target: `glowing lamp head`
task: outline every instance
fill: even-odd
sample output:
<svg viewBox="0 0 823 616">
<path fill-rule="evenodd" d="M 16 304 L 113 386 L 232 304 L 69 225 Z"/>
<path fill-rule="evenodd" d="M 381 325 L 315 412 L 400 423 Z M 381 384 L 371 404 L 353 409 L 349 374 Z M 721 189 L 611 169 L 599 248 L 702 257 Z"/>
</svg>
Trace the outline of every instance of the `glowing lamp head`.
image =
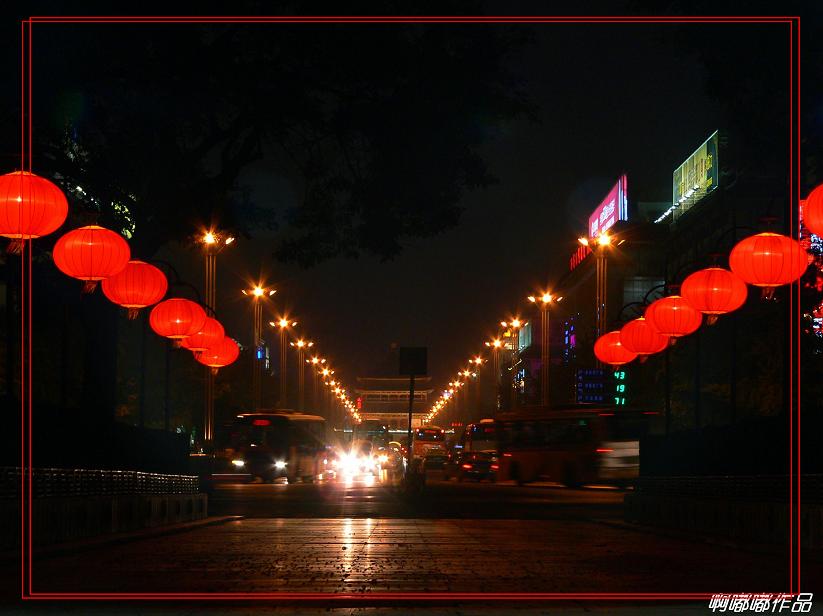
<svg viewBox="0 0 823 616">
<path fill-rule="evenodd" d="M 217 239 L 213 232 L 209 231 L 203 236 L 203 242 L 208 245 L 209 245 L 213 244 L 217 242 Z"/>
<path fill-rule="evenodd" d="M 607 233 L 602 233 L 602 234 L 598 236 L 597 241 L 600 246 L 606 246 L 610 244 L 611 242 L 611 236 Z"/>
<path fill-rule="evenodd" d="M 259 297 L 263 296 L 265 290 L 258 286 L 255 286 L 252 290 L 252 295 L 256 296 L 254 297 Z"/>
<path fill-rule="evenodd" d="M 511 325 L 513 328 L 517 328 L 521 327 L 521 321 L 518 319 L 516 318 L 512 320 Z"/>
<path fill-rule="evenodd" d="M 589 241 L 588 238 L 583 237 L 579 237 L 577 241 L 583 246 L 587 246 L 589 245 Z"/>
<path fill-rule="evenodd" d="M 544 304 L 549 303 L 553 300 L 552 295 L 548 293 L 544 293 L 541 298 L 541 300 Z"/>
</svg>

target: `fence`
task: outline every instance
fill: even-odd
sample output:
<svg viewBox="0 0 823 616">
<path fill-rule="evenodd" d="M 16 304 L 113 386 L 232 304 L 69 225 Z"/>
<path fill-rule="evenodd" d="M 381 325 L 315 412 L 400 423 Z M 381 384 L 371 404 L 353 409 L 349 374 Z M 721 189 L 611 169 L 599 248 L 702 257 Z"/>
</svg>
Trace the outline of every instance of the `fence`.
<svg viewBox="0 0 823 616">
<path fill-rule="evenodd" d="M 31 489 L 33 498 L 105 496 L 191 494 L 199 493 L 199 482 L 197 476 L 150 473 L 135 471 L 35 468 L 31 474 Z M 0 467 L 0 498 L 7 499 L 19 498 L 23 477 L 23 469 L 16 467 Z"/>
</svg>

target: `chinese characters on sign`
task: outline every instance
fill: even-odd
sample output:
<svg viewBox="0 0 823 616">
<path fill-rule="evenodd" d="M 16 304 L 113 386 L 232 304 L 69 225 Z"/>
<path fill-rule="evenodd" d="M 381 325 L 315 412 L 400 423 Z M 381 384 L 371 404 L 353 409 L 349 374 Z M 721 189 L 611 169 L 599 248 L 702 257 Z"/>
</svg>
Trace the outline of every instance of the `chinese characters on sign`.
<svg viewBox="0 0 823 616">
<path fill-rule="evenodd" d="M 628 220 L 627 183 L 627 178 L 624 173 L 619 179 L 607 196 L 596 209 L 589 218 L 589 223 L 588 227 L 589 237 L 596 238 L 610 228 L 619 220 L 624 221 Z"/>
</svg>

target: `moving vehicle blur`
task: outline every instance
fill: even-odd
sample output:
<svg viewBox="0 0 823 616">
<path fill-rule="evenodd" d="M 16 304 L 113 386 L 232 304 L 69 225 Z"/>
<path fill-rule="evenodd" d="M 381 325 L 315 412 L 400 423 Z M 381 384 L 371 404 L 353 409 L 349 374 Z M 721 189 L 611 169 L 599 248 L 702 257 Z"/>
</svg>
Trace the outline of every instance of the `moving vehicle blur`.
<svg viewBox="0 0 823 616">
<path fill-rule="evenodd" d="M 608 483 L 620 486 L 628 485 L 637 478 L 639 470 L 639 439 L 647 433 L 650 412 L 616 410 L 612 407 L 577 407 L 563 409 L 531 409 L 520 412 L 501 414 L 497 421 L 500 455 L 499 480 L 516 480 L 519 484 L 544 479 L 559 482 L 571 487 L 589 483 Z"/>
<path fill-rule="evenodd" d="M 238 414 L 230 427 L 228 441 L 225 446 L 215 454 L 216 469 L 211 479 L 219 481 L 222 476 L 251 480 L 274 481 L 282 478 L 294 483 L 299 479 L 305 482 L 314 481 L 322 471 L 326 452 L 326 427 L 324 418 L 289 410 L 277 410 Z"/>
</svg>

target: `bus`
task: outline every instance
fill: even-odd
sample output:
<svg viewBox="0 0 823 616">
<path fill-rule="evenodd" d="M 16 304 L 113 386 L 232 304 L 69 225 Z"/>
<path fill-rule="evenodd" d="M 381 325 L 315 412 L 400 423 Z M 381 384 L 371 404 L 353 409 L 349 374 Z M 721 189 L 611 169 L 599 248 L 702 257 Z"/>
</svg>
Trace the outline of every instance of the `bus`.
<svg viewBox="0 0 823 616">
<path fill-rule="evenodd" d="M 255 412 L 237 414 L 230 427 L 227 447 L 222 451 L 221 456 L 236 476 L 269 481 L 285 478 L 291 483 L 299 479 L 305 482 L 314 481 L 323 471 L 323 461 L 327 450 L 325 418 L 288 410 L 263 410 Z"/>
<path fill-rule="evenodd" d="M 481 419 L 478 423 L 474 423 L 467 425 L 461 436 L 458 447 L 464 451 L 483 452 L 497 452 L 498 446 L 497 429 L 494 419 Z"/>
<path fill-rule="evenodd" d="M 429 425 L 416 428 L 413 432 L 412 447 L 412 458 L 424 458 L 431 453 L 441 453 L 446 456 L 445 433 L 444 429 L 438 426 Z"/>
<path fill-rule="evenodd" d="M 649 415 L 658 413 L 616 410 L 612 407 L 576 407 L 565 409 L 538 409 L 500 414 L 496 422 L 500 457 L 498 480 L 514 480 L 519 484 L 540 480 L 554 481 L 572 487 L 588 484 L 611 484 L 624 487 L 636 480 L 639 470 L 639 441 L 648 431 Z"/>
</svg>

